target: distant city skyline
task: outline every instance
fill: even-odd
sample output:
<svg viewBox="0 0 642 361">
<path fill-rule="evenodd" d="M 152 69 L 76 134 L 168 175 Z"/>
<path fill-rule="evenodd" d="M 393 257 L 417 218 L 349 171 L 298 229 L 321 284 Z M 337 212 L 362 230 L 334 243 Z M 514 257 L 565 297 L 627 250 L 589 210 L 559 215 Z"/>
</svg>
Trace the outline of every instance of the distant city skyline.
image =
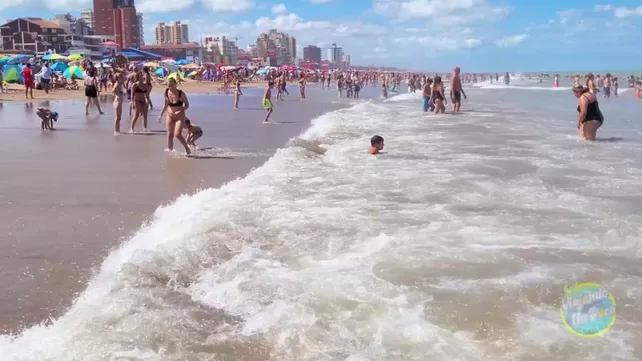
<svg viewBox="0 0 642 361">
<path fill-rule="evenodd" d="M 238 39 L 238 47 L 243 48 L 254 43 L 258 34 L 275 29 L 297 38 L 297 52 L 301 54 L 306 45 L 319 46 L 325 59 L 332 43 L 336 43 L 351 57 L 352 63 L 386 65 L 412 69 L 449 70 L 457 64 L 465 71 L 541 71 L 553 69 L 629 69 L 638 67 L 637 60 L 642 52 L 636 41 L 642 30 L 642 8 L 634 0 L 619 0 L 610 4 L 595 0 L 570 0 L 563 2 L 541 1 L 535 7 L 516 0 L 454 0 L 447 2 L 432 0 L 291 0 L 263 3 L 252 0 L 185 0 L 170 3 L 139 0 L 134 2 L 137 12 L 144 14 L 143 38 L 147 44 L 154 42 L 155 25 L 160 22 L 180 21 L 189 26 L 190 40 L 199 42 L 202 36 L 215 35 Z M 78 17 L 80 9 L 92 8 L 93 0 L 30 0 L 27 8 L 20 2 L 1 2 L 0 9 L 3 19 L 30 16 L 52 18 L 54 14 L 70 12 Z M 592 56 L 577 57 L 587 51 L 582 36 L 591 32 L 590 47 Z"/>
</svg>

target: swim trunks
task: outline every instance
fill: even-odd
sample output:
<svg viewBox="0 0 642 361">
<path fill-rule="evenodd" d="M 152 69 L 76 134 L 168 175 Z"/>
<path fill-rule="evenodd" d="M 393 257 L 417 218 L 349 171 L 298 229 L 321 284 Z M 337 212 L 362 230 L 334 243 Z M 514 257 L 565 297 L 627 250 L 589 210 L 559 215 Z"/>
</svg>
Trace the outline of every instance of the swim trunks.
<svg viewBox="0 0 642 361">
<path fill-rule="evenodd" d="M 270 99 L 264 98 L 262 102 L 263 105 L 266 110 L 269 110 L 273 108 L 272 104 Z"/>
<path fill-rule="evenodd" d="M 461 101 L 461 92 L 459 91 L 453 90 L 452 93 L 452 99 L 451 99 L 453 103 L 460 103 Z"/>
</svg>

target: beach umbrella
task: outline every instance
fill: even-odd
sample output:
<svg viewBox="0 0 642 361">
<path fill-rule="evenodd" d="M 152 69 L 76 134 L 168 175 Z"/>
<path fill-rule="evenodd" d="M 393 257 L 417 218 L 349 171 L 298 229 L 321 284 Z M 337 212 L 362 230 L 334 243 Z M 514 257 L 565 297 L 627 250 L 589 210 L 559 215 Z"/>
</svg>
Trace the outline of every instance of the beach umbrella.
<svg viewBox="0 0 642 361">
<path fill-rule="evenodd" d="M 74 65 L 64 70 L 63 74 L 66 78 L 70 79 L 74 76 L 79 79 L 84 79 L 84 74 L 82 69 L 80 66 Z"/>
<path fill-rule="evenodd" d="M 3 57 L 5 58 L 0 58 L 0 66 L 3 65 L 7 64 L 10 60 L 12 58 L 8 57 Z"/>
<path fill-rule="evenodd" d="M 172 58 L 165 58 L 161 60 L 161 63 L 164 64 L 168 63 L 175 64 L 176 62 L 177 61 Z"/>
<path fill-rule="evenodd" d="M 17 65 L 5 65 L 3 69 L 2 76 L 4 80 L 5 81 L 9 83 L 17 83 L 22 82 L 21 69 L 21 67 Z"/>
<path fill-rule="evenodd" d="M 168 75 L 169 73 L 169 72 L 166 68 L 160 67 L 153 72 L 160 77 L 164 77 Z"/>
<path fill-rule="evenodd" d="M 68 56 L 68 59 L 74 61 L 79 61 L 84 59 L 84 56 L 80 54 L 72 54 Z"/>
<path fill-rule="evenodd" d="M 69 66 L 66 64 L 62 62 L 55 62 L 50 68 L 51 71 L 58 72 L 62 72 L 66 70 Z"/>
<path fill-rule="evenodd" d="M 159 67 L 160 65 L 158 63 L 154 62 L 147 62 L 146 64 L 145 62 L 143 66 L 151 68 L 155 68 L 154 69 Z"/>
<path fill-rule="evenodd" d="M 17 55 L 9 59 L 9 60 L 7 63 L 7 64 L 16 65 L 16 64 L 25 63 L 30 59 L 31 55 L 21 54 L 22 55 Z"/>
<path fill-rule="evenodd" d="M 110 47 L 115 48 L 120 47 L 120 45 L 113 41 L 107 41 L 100 44 L 101 45 L 106 47 Z"/>
<path fill-rule="evenodd" d="M 175 79 L 176 81 L 180 81 L 184 80 L 184 76 L 179 72 L 174 72 L 168 75 L 167 79 Z"/>
<path fill-rule="evenodd" d="M 197 74 L 199 72 L 195 71 L 190 72 L 187 76 L 187 77 L 192 78 L 194 78 Z"/>
<path fill-rule="evenodd" d="M 236 70 L 237 67 L 235 66 L 225 66 L 221 67 L 221 70 L 225 71 L 229 71 Z"/>
<path fill-rule="evenodd" d="M 185 59 L 183 59 L 176 61 L 175 64 L 178 65 L 185 65 L 190 63 L 189 61 Z"/>
<path fill-rule="evenodd" d="M 48 54 L 42 57 L 43 60 L 67 60 L 67 58 L 59 54 L 55 53 L 53 54 Z"/>
<path fill-rule="evenodd" d="M 193 64 L 187 64 L 180 67 L 184 69 L 190 69 L 188 70 L 194 69 L 198 69 L 199 67 L 198 65 L 191 63 Z"/>
</svg>

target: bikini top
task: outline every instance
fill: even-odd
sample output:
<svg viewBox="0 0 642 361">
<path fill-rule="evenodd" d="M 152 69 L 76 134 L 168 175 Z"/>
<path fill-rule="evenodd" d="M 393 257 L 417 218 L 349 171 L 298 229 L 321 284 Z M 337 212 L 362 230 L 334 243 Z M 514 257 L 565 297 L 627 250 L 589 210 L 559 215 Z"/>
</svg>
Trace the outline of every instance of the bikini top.
<svg viewBox="0 0 642 361">
<path fill-rule="evenodd" d="M 138 86 L 136 86 L 134 90 L 135 93 L 146 93 L 147 91 L 146 89 L 142 89 Z"/>
<path fill-rule="evenodd" d="M 165 97 L 167 100 L 167 105 L 171 107 L 182 107 L 184 104 L 185 103 L 181 100 L 182 96 L 182 90 L 178 90 L 178 94 L 177 99 L 179 99 L 174 102 L 170 101 L 168 94 L 169 92 L 169 87 L 165 92 Z"/>
</svg>

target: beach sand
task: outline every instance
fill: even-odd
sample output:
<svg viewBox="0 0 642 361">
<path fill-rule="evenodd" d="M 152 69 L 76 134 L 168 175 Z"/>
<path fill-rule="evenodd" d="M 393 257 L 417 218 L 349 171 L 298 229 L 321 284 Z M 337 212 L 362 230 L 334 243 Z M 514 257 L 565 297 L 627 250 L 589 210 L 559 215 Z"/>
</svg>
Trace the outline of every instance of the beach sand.
<svg viewBox="0 0 642 361">
<path fill-rule="evenodd" d="M 33 93 L 35 99 L 32 101 L 55 100 L 85 99 L 84 88 L 82 80 L 78 81 L 79 89 L 75 90 L 56 89 L 46 93 L 42 90 L 38 90 L 34 89 Z M 180 83 L 179 87 L 189 94 L 200 93 L 219 93 L 223 82 L 202 81 L 204 82 L 189 80 Z M 26 101 L 25 96 L 25 89 L 23 85 L 17 84 L 9 84 L 7 88 L 9 91 L 6 93 L 0 93 L 0 101 L 18 101 L 22 102 Z M 256 81 L 250 82 L 242 83 L 242 88 L 262 88 L 266 86 L 266 81 Z M 151 91 L 156 94 L 162 94 L 166 88 L 166 85 L 162 84 L 154 84 Z M 109 90 L 106 94 L 111 92 Z"/>
<path fill-rule="evenodd" d="M 259 166 L 290 139 L 308 127 L 311 119 L 349 103 L 336 101 L 334 92 L 311 88 L 308 101 L 297 101 L 294 93 L 284 102 L 275 102 L 274 124 L 261 124 L 265 113 L 260 104 L 262 90 L 248 88 L 241 100 L 239 111 L 232 110 L 233 96 L 188 93 L 192 104 L 188 116 L 205 130 L 205 135 L 198 140 L 200 159 L 173 157 L 166 152 L 166 135 L 157 121 L 159 109 L 153 110 L 149 118 L 151 134 L 112 136 L 113 113 L 109 98 L 103 105 L 104 115 L 99 116 L 93 108 L 88 116 L 84 116 L 83 100 L 18 102 L 0 102 L 0 166 L 3 178 L 0 184 L 0 278 L 0 333 L 13 332 L 58 315 L 70 306 L 75 294 L 83 290 L 92 273 L 109 251 L 135 232 L 160 204 L 167 204 L 182 194 L 191 194 L 202 188 L 216 187 L 246 174 L 253 168 Z M 56 131 L 40 131 L 40 120 L 34 113 L 43 104 L 60 113 Z M 160 94 L 153 94 L 153 101 L 159 104 L 162 99 Z M 128 129 L 125 120 L 122 129 Z"/>
</svg>

